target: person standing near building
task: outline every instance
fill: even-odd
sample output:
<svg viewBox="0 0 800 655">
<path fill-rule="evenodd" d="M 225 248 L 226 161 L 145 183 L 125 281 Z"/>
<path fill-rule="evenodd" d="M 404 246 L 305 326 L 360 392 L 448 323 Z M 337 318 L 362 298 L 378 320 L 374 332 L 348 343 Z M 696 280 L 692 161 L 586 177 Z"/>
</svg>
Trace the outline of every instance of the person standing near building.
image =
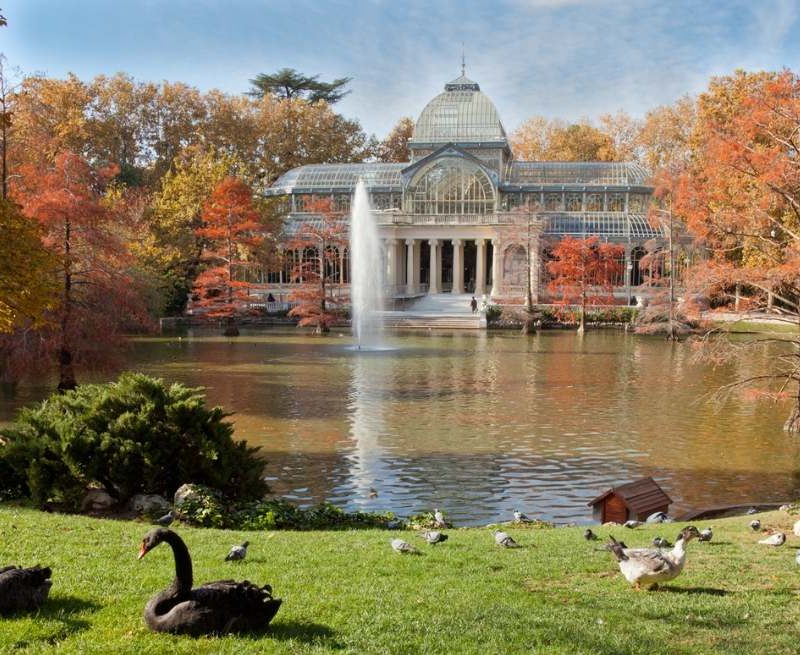
<svg viewBox="0 0 800 655">
<path fill-rule="evenodd" d="M 476 312 L 478 307 L 478 303 L 474 295 L 473 295 L 471 299 L 470 305 L 471 307 L 472 313 Z"/>
</svg>

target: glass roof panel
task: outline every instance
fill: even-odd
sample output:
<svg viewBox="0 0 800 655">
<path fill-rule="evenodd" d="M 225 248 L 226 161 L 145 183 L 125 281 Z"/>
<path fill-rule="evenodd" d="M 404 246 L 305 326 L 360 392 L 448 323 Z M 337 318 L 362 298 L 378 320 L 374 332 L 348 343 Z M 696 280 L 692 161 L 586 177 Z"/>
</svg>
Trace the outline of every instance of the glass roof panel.
<svg viewBox="0 0 800 655">
<path fill-rule="evenodd" d="M 408 163 L 350 163 L 348 164 L 319 164 L 302 166 L 291 170 L 283 175 L 266 191 L 267 195 L 279 195 L 291 193 L 313 193 L 317 191 L 353 193 L 359 177 L 363 177 L 368 188 L 381 188 L 392 191 L 402 190 L 401 171 L 409 165 Z"/>
<path fill-rule="evenodd" d="M 647 171 L 637 164 L 628 162 L 535 162 L 513 161 L 506 179 L 506 184 L 519 185 L 546 185 L 559 184 L 563 185 L 578 184 L 585 185 L 640 186 L 647 185 L 649 175 Z"/>
<path fill-rule="evenodd" d="M 548 214 L 544 216 L 545 227 L 543 232 L 547 235 L 558 235 L 581 236 L 597 235 L 603 237 L 630 237 L 637 240 L 664 237 L 664 231 L 650 224 L 645 214 L 627 214 L 619 212 L 599 212 L 580 214 Z"/>
</svg>

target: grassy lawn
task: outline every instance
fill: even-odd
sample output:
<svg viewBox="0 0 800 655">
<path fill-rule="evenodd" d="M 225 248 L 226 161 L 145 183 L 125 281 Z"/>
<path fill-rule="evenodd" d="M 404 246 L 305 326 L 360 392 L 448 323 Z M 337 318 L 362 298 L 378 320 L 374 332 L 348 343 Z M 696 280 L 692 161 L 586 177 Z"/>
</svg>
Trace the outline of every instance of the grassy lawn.
<svg viewBox="0 0 800 655">
<path fill-rule="evenodd" d="M 5 653 L 311 653 L 595 653 L 600 654 L 797 653 L 800 649 L 800 568 L 794 562 L 800 539 L 790 534 L 794 518 L 783 512 L 762 514 L 762 524 L 782 527 L 790 535 L 786 546 L 774 549 L 755 544 L 759 537 L 746 527 L 751 517 L 714 520 L 714 542 L 690 544 L 687 568 L 682 576 L 659 592 L 634 592 L 621 576 L 611 555 L 582 540 L 582 528 L 535 530 L 508 528 L 524 548 L 506 551 L 495 546 L 489 529 L 449 530 L 450 541 L 430 548 L 412 532 L 402 535 L 422 548 L 423 556 L 401 556 L 388 546 L 393 533 L 376 531 L 241 533 L 178 527 L 193 556 L 196 583 L 232 577 L 270 584 L 285 602 L 266 635 L 197 639 L 148 633 L 141 614 L 147 598 L 168 584 L 174 572 L 170 547 L 161 545 L 140 562 L 135 558 L 147 525 L 50 514 L 0 505 L 0 564 L 49 565 L 54 571 L 50 600 L 38 614 L 0 619 L 0 652 Z M 658 533 L 673 539 L 681 524 L 613 530 L 631 546 L 647 544 Z M 251 544 L 247 561 L 227 564 L 222 559 L 231 544 L 248 538 Z M 608 529 L 596 529 L 604 538 Z"/>
</svg>

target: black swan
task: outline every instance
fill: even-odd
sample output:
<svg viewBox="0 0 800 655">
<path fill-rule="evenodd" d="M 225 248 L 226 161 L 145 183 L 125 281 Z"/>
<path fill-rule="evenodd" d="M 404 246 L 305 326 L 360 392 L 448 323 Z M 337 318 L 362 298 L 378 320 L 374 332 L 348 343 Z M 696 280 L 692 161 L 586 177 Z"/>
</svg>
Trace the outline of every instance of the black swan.
<svg viewBox="0 0 800 655">
<path fill-rule="evenodd" d="M 15 566 L 0 567 L 0 613 L 31 610 L 39 608 L 47 598 L 52 583 L 50 579 L 51 569 L 37 566 L 32 568 L 23 568 Z"/>
<path fill-rule="evenodd" d="M 170 586 L 150 599 L 145 608 L 144 615 L 146 623 L 152 631 L 198 635 L 253 631 L 264 629 L 274 617 L 282 603 L 282 599 L 274 599 L 269 585 L 260 588 L 247 581 L 238 582 L 230 580 L 211 582 L 192 589 L 192 564 L 188 550 L 182 539 L 172 529 L 156 528 L 147 533 L 142 542 L 139 554 L 139 559 L 162 542 L 168 543 L 173 551 L 175 563 L 176 577 Z"/>
</svg>

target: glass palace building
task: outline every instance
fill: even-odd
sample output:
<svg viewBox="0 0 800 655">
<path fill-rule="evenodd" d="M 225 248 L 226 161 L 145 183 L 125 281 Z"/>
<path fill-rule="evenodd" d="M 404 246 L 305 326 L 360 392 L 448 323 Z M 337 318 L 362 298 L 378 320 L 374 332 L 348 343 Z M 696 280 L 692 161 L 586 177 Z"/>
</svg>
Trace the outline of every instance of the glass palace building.
<svg viewBox="0 0 800 655">
<path fill-rule="evenodd" d="M 631 297 L 631 289 L 642 282 L 638 265 L 645 241 L 663 236 L 646 218 L 651 192 L 646 171 L 637 164 L 620 162 L 542 162 L 514 160 L 508 139 L 495 106 L 475 82 L 463 75 L 449 83 L 421 112 L 410 143 L 411 162 L 402 163 L 321 164 L 301 166 L 282 175 L 265 193 L 286 199 L 288 233 L 302 232 L 302 225 L 319 219 L 304 210 L 314 198 L 331 198 L 333 208 L 346 212 L 359 177 L 365 181 L 384 250 L 385 282 L 390 296 L 406 298 L 439 293 L 475 293 L 497 303 L 520 303 L 527 291 L 526 275 L 530 273 L 534 302 L 546 302 L 546 267 L 549 247 L 560 238 L 597 236 L 602 240 L 624 245 L 624 259 L 616 295 Z M 283 271 L 269 275 L 275 293 L 291 288 L 291 258 L 316 256 L 312 253 L 290 252 Z M 348 284 L 348 249 L 342 248 L 328 274 L 333 283 Z"/>
</svg>

